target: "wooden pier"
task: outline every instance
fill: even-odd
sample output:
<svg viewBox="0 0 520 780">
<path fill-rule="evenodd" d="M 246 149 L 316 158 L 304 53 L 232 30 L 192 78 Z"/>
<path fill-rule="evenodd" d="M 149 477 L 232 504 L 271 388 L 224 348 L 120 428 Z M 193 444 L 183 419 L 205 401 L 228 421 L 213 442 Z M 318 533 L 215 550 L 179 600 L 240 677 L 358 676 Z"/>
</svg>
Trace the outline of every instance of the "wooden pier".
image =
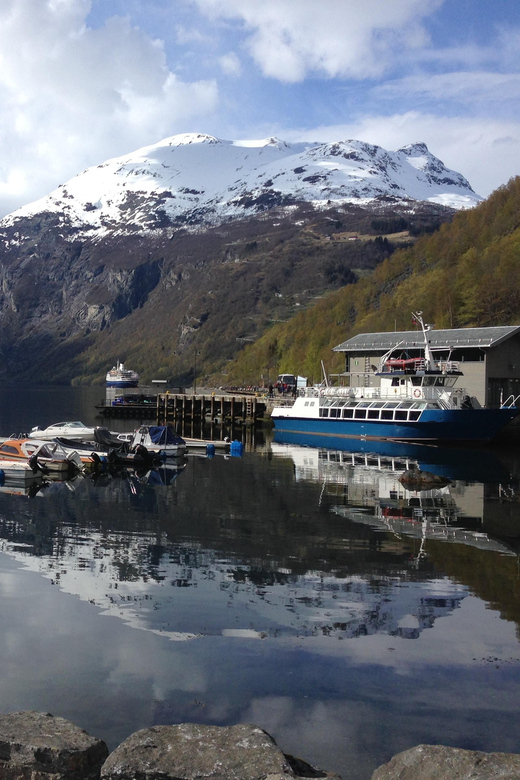
<svg viewBox="0 0 520 780">
<path fill-rule="evenodd" d="M 266 399 L 260 396 L 241 394 L 237 395 L 231 394 L 219 395 L 213 394 L 173 394 L 169 392 L 157 395 L 157 420 L 159 424 L 175 423 L 179 422 L 183 423 L 187 420 L 207 420 L 213 422 L 248 425 L 254 425 L 266 415 Z"/>
<path fill-rule="evenodd" d="M 103 417 L 124 419 L 129 418 L 145 420 L 156 420 L 157 424 L 174 424 L 198 421 L 234 425 L 255 425 L 267 415 L 268 399 L 264 396 L 245 394 L 198 394 L 165 392 L 156 395 L 156 403 L 131 403 L 114 405 L 104 404 L 96 407 Z"/>
</svg>

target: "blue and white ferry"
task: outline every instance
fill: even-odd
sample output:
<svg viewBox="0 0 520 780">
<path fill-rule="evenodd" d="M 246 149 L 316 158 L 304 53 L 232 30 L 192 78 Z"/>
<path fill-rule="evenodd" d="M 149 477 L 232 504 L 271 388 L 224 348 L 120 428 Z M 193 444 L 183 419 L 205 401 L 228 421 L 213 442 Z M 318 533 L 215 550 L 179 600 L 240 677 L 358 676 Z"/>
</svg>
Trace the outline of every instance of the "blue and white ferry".
<svg viewBox="0 0 520 780">
<path fill-rule="evenodd" d="M 114 367 L 106 373 L 106 387 L 125 388 L 131 388 L 138 387 L 139 381 L 139 374 L 132 370 L 126 369 L 123 363 L 118 361 Z"/>
<path fill-rule="evenodd" d="M 520 411 L 516 405 L 517 398 L 510 397 L 498 408 L 482 408 L 476 399 L 469 399 L 464 390 L 454 387 L 462 373 L 457 362 L 448 360 L 436 362 L 426 335 L 431 326 L 424 324 L 421 312 L 412 315 L 422 329 L 424 339 L 423 356 L 419 358 L 392 358 L 396 345 L 382 357 L 374 373 L 380 382 L 379 386 L 334 387 L 324 386 L 305 388 L 290 406 L 281 405 L 274 408 L 272 414 L 275 430 L 288 432 L 326 436 L 421 442 L 436 442 L 491 441 Z"/>
</svg>

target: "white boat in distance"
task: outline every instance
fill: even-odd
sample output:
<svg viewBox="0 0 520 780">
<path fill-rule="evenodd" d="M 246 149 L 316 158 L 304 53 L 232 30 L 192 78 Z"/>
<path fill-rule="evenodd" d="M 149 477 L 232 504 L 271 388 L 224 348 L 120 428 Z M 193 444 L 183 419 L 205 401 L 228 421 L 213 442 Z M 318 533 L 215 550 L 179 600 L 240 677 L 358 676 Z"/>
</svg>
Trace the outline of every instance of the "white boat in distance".
<svg viewBox="0 0 520 780">
<path fill-rule="evenodd" d="M 106 373 L 106 383 L 107 387 L 124 388 L 129 388 L 138 387 L 139 379 L 139 374 L 136 372 L 125 368 L 123 363 L 118 361 L 114 367 Z"/>
</svg>

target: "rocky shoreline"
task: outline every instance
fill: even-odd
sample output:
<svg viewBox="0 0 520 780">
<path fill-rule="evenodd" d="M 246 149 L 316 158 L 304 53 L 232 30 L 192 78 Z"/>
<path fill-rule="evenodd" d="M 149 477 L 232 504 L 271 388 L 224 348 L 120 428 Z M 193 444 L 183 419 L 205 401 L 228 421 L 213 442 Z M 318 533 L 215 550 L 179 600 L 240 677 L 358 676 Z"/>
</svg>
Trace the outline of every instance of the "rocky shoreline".
<svg viewBox="0 0 520 780">
<path fill-rule="evenodd" d="M 315 767 L 303 760 L 284 753 L 266 731 L 252 724 L 221 727 L 189 723 L 167 726 L 155 726 L 135 732 L 110 754 L 105 741 L 95 738 L 71 722 L 47 713 L 26 711 L 0 715 L 0 780 L 302 780 L 306 778 L 324 778 L 330 780 L 341 780 L 339 775 Z M 520 777 L 520 754 L 485 753 L 435 745 L 420 745 L 395 756 L 373 773 L 372 780 L 493 780 L 514 780 Z"/>
</svg>

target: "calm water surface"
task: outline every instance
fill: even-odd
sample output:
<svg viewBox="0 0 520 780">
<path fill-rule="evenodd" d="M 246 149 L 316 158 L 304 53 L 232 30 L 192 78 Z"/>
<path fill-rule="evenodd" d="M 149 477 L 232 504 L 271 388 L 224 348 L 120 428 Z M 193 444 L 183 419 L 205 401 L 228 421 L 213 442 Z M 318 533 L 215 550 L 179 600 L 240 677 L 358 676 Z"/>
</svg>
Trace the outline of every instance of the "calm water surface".
<svg viewBox="0 0 520 780">
<path fill-rule="evenodd" d="M 252 722 L 266 729 L 283 749 L 351 780 L 368 780 L 374 768 L 397 752 L 420 743 L 441 743 L 465 748 L 520 752 L 517 705 L 520 700 L 520 567 L 517 553 L 520 546 L 519 462 L 515 451 L 443 451 L 432 448 L 352 453 L 330 447 L 302 447 L 300 442 L 256 439 L 241 457 L 188 457 L 185 467 L 167 474 L 102 476 L 48 485 L 31 498 L 0 491 L 0 711 L 39 709 L 68 718 L 114 747 L 133 732 L 146 726 L 190 721 L 220 725 Z M 99 424 L 95 409 L 104 389 L 4 388 L 0 393 L 0 433 L 6 435 L 68 418 Z M 411 461 L 449 479 L 446 486 L 419 493 L 404 489 L 398 478 Z M 117 430 L 129 429 L 132 423 L 117 423 Z"/>
</svg>

